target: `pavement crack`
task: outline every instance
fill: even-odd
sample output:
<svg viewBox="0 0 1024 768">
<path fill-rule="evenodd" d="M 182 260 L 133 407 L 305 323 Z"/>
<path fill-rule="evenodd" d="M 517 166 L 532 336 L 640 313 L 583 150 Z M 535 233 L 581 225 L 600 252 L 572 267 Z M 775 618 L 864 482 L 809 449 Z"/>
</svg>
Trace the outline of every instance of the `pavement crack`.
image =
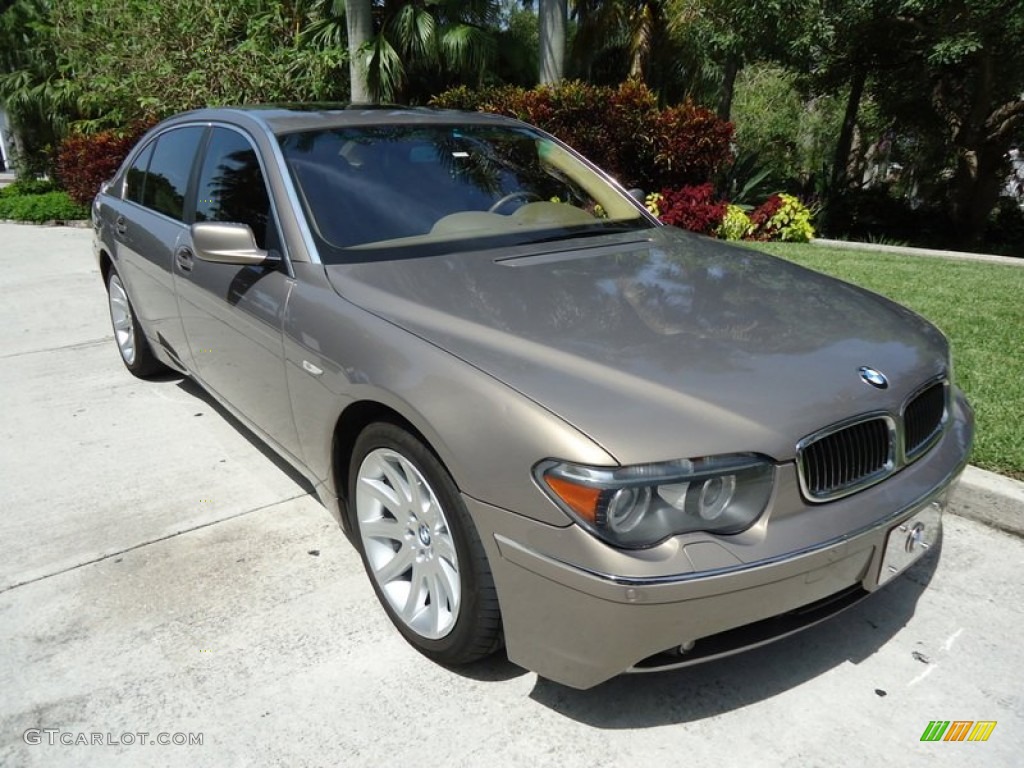
<svg viewBox="0 0 1024 768">
<path fill-rule="evenodd" d="M 113 336 L 111 335 L 99 339 L 95 339 L 58 346 L 12 353 L 0 355 L 0 359 L 7 359 L 71 349 L 81 348 L 103 344 L 107 344 L 113 340 Z"/>
<path fill-rule="evenodd" d="M 199 523 L 165 535 L 157 537 L 62 568 L 58 570 L 5 586 L 0 589 L 0 594 L 28 585 L 54 577 L 128 553 L 136 550 L 244 516 L 265 510 L 278 505 L 303 498 L 312 496 L 311 492 L 284 498 L 267 504 L 213 520 L 207 522 Z"/>
</svg>

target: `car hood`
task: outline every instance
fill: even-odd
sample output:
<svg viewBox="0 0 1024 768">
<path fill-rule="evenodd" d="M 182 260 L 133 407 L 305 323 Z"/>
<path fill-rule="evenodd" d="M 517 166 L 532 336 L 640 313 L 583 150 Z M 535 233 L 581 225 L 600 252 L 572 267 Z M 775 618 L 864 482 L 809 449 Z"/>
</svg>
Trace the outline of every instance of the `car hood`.
<svg viewBox="0 0 1024 768">
<path fill-rule="evenodd" d="M 380 260 L 326 267 L 330 280 L 340 295 L 481 369 L 583 431 L 623 464 L 737 452 L 757 452 L 782 461 L 794 457 L 797 440 L 833 422 L 872 410 L 897 411 L 905 398 L 928 379 L 946 371 L 948 349 L 943 335 L 917 315 L 877 295 L 770 256 L 666 227 L 630 234 L 423 258 Z M 886 374 L 891 385 L 882 391 L 862 381 L 858 367 L 870 366 Z"/>
</svg>

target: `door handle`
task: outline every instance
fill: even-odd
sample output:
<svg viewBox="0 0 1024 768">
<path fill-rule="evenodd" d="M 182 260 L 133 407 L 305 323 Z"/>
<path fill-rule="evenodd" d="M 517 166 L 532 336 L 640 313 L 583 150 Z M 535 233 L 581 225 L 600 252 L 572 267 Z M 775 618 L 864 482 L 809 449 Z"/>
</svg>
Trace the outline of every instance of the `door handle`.
<svg viewBox="0 0 1024 768">
<path fill-rule="evenodd" d="M 126 219 L 122 216 L 118 216 L 115 222 L 115 231 L 118 236 L 125 236 L 127 232 L 127 224 Z"/>
<path fill-rule="evenodd" d="M 180 247 L 175 253 L 175 260 L 178 267 L 182 272 L 191 272 L 194 260 L 194 256 L 191 250 L 186 247 Z"/>
</svg>

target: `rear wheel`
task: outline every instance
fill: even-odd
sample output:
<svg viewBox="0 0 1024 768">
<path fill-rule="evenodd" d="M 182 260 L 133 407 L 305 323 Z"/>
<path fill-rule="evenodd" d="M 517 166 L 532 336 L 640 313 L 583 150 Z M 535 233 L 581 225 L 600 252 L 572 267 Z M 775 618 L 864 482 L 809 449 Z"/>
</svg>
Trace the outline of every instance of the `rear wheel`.
<svg viewBox="0 0 1024 768">
<path fill-rule="evenodd" d="M 153 354 L 146 338 L 140 327 L 126 290 L 116 270 L 111 269 L 107 283 L 109 306 L 115 340 L 123 362 L 130 372 L 139 377 L 144 377 L 162 371 L 165 367 Z"/>
<path fill-rule="evenodd" d="M 350 467 L 349 508 L 364 563 L 378 597 L 395 626 L 418 651 L 441 664 L 466 664 L 492 653 L 500 643 L 500 613 L 490 569 L 477 532 L 452 479 L 436 457 L 415 437 L 393 424 L 379 423 L 367 427 L 357 440 Z"/>
</svg>

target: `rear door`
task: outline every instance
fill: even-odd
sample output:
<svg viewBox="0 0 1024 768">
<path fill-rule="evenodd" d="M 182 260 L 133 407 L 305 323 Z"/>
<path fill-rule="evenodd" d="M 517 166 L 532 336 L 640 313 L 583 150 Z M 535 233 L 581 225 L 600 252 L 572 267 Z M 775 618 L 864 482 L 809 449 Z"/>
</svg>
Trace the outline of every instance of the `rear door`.
<svg viewBox="0 0 1024 768">
<path fill-rule="evenodd" d="M 119 273 L 126 286 L 142 326 L 153 346 L 161 346 L 180 362 L 188 366 L 188 357 L 183 327 L 180 321 L 172 274 L 172 254 L 182 235 L 187 232 L 185 204 L 196 158 L 206 127 L 199 124 L 168 129 L 149 141 L 136 156 L 126 175 L 123 198 L 112 202 L 113 257 Z"/>
<path fill-rule="evenodd" d="M 196 257 L 188 231 L 179 242 L 173 259 L 174 279 L 182 321 L 196 371 L 203 382 L 285 450 L 300 459 L 285 373 L 282 330 L 289 294 L 294 284 L 258 154 L 252 141 L 237 128 L 214 125 L 198 170 L 194 206 L 194 222 L 226 222 L 246 224 L 252 229 L 258 246 L 280 257 L 281 261 L 263 266 L 240 266 L 207 262 Z"/>
</svg>

